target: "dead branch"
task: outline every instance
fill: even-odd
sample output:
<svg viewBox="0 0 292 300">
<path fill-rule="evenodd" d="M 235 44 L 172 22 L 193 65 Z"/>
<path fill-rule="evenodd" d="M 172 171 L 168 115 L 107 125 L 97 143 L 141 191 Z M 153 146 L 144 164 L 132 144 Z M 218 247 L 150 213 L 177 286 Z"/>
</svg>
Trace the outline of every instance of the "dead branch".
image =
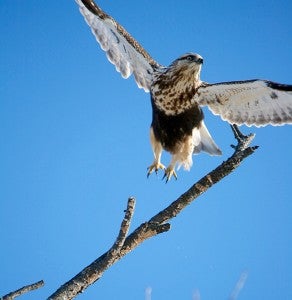
<svg viewBox="0 0 292 300">
<path fill-rule="evenodd" d="M 0 299 L 3 300 L 12 300 L 19 296 L 20 296 L 26 293 L 39 288 L 45 285 L 43 280 L 37 282 L 23 287 L 2 297 Z"/>
<path fill-rule="evenodd" d="M 129 230 L 131 220 L 133 216 L 135 207 L 135 199 L 132 197 L 131 196 L 128 200 L 127 208 L 125 211 L 125 216 L 123 220 L 121 225 L 119 234 L 116 240 L 116 241 L 110 250 L 112 254 L 113 253 L 118 253 L 121 249 L 123 245 Z"/>
<path fill-rule="evenodd" d="M 235 150 L 233 155 L 215 169 L 202 178 L 176 200 L 163 210 L 154 216 L 148 221 L 142 224 L 137 228 L 126 238 L 134 210 L 135 202 L 134 198 L 129 198 L 127 208 L 125 212 L 125 216 L 120 229 L 120 232 L 113 246 L 106 252 L 85 268 L 73 278 L 63 285 L 53 294 L 47 299 L 52 300 L 68 300 L 72 299 L 85 290 L 90 285 L 97 281 L 103 275 L 104 271 L 147 239 L 161 233 L 168 231 L 170 228 L 168 221 L 179 214 L 183 209 L 211 187 L 235 170 L 241 163 L 246 158 L 254 152 L 259 147 L 249 147 L 254 135 L 245 136 L 241 133 L 236 125 L 232 125 L 233 132 L 238 143 L 237 146 L 232 146 Z"/>
</svg>

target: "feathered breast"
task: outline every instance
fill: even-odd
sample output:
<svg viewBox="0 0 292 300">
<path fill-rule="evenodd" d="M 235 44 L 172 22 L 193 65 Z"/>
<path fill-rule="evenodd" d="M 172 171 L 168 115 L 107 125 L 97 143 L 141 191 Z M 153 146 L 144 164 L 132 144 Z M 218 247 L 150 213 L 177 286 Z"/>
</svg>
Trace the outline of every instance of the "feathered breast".
<svg viewBox="0 0 292 300">
<path fill-rule="evenodd" d="M 152 105 L 159 110 L 163 111 L 167 115 L 179 115 L 187 110 L 191 109 L 194 104 L 192 100 L 194 95 L 196 92 L 196 84 L 194 80 L 190 75 L 187 68 L 182 68 L 178 69 L 169 67 L 165 71 L 161 73 L 155 74 L 151 88 Z"/>
</svg>

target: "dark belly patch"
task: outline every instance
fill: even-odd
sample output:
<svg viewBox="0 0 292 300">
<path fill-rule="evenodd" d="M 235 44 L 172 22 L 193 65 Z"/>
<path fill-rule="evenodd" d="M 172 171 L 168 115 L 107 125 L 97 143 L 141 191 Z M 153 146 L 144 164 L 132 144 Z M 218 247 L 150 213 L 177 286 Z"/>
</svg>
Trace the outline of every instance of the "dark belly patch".
<svg viewBox="0 0 292 300">
<path fill-rule="evenodd" d="M 199 126 L 204 117 L 201 108 L 196 104 L 195 106 L 189 109 L 182 113 L 175 115 L 167 115 L 163 112 L 154 107 L 153 108 L 153 117 L 151 126 L 152 126 L 155 137 L 162 145 L 164 149 L 170 152 L 173 152 L 177 143 L 184 141 L 186 136 L 191 136 L 194 128 Z"/>
</svg>

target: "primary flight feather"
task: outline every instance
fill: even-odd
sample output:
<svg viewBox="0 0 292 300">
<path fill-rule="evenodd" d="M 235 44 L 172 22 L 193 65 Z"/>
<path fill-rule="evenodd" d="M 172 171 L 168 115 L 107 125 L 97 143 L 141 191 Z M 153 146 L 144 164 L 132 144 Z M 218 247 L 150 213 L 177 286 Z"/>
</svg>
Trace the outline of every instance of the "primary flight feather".
<svg viewBox="0 0 292 300">
<path fill-rule="evenodd" d="M 204 117 L 201 106 L 207 106 L 216 115 L 220 115 L 222 119 L 232 124 L 253 126 L 292 124 L 292 85 L 281 84 L 265 80 L 253 80 L 226 82 L 211 84 L 199 80 L 203 59 L 199 54 L 189 53 L 183 55 L 174 61 L 167 67 L 163 66 L 156 62 L 134 38 L 118 23 L 91 0 L 76 0 L 81 12 L 101 47 L 105 51 L 109 61 L 115 65 L 117 71 L 121 73 L 123 78 L 127 78 L 133 74 L 138 87 L 150 92 L 153 115 L 150 131 L 150 139 L 154 155 L 154 161 L 148 169 L 148 175 L 161 169 L 165 170 L 165 175 L 167 182 L 172 176 L 177 177 L 174 167 L 182 165 L 187 171 L 192 166 L 192 154 L 204 151 L 212 155 L 220 155 L 221 151 L 212 138 L 204 122 Z M 169 165 L 166 169 L 161 162 L 161 155 L 163 149 L 171 153 L 172 157 Z"/>
</svg>

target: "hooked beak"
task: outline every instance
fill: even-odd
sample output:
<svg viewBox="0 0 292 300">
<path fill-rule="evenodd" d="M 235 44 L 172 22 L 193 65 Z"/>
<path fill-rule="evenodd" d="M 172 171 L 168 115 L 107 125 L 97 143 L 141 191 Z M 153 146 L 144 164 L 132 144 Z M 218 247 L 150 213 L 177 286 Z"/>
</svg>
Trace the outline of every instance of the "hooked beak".
<svg viewBox="0 0 292 300">
<path fill-rule="evenodd" d="M 196 62 L 199 64 L 203 64 L 203 58 L 199 57 L 201 58 L 197 58 Z"/>
</svg>

